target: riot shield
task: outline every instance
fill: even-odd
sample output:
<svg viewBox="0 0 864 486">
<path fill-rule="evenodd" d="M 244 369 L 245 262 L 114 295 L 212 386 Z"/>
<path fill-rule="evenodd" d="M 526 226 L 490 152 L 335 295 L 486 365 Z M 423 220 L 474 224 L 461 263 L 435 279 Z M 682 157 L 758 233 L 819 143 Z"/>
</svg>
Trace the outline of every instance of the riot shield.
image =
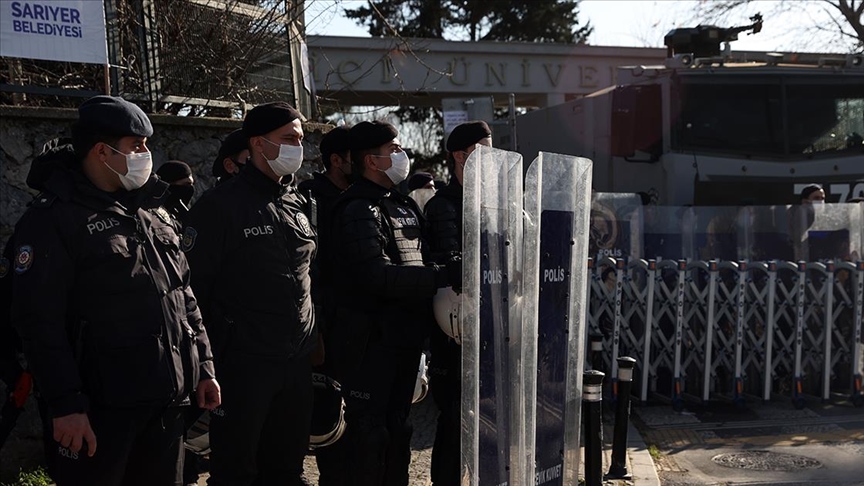
<svg viewBox="0 0 864 486">
<path fill-rule="evenodd" d="M 604 258 L 621 258 L 628 260 L 641 258 L 642 246 L 642 200 L 637 194 L 627 193 L 608 193 L 596 192 L 591 197 L 589 256 L 593 258 L 598 262 Z"/>
<path fill-rule="evenodd" d="M 466 163 L 463 181 L 463 212 L 462 377 L 462 485 L 522 485 L 526 467 L 524 396 L 524 357 L 527 349 L 522 342 L 521 288 L 522 274 L 522 156 L 516 153 L 478 145 Z"/>
<path fill-rule="evenodd" d="M 801 241 L 802 247 L 802 258 L 810 262 L 836 260 L 851 261 L 858 260 L 861 253 L 861 230 L 862 224 L 859 204 L 843 204 L 801 205 L 804 211 L 800 211 L 799 221 L 806 225 L 803 229 Z M 807 217 L 812 215 L 812 221 Z"/>
<path fill-rule="evenodd" d="M 524 290 L 524 332 L 536 336 L 536 355 L 525 359 L 536 364 L 536 373 L 533 377 L 526 375 L 526 381 L 536 379 L 536 386 L 526 391 L 527 422 L 537 424 L 528 433 L 527 442 L 529 449 L 528 464 L 536 466 L 528 471 L 527 484 L 560 485 L 578 484 L 580 422 L 586 327 L 587 260 L 589 248 L 588 235 L 589 222 L 592 218 L 591 193 L 592 162 L 584 158 L 540 152 L 527 171 L 525 193 Z"/>
</svg>

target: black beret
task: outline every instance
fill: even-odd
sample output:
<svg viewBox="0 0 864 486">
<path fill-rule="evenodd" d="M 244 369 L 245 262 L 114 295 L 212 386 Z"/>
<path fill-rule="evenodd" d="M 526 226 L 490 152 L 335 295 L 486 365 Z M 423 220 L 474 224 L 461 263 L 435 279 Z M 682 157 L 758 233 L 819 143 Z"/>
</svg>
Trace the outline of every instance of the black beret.
<svg viewBox="0 0 864 486">
<path fill-rule="evenodd" d="M 257 106 L 248 112 L 244 120 L 242 129 L 246 136 L 249 138 L 266 134 L 292 122 L 296 119 L 301 118 L 300 112 L 288 103 L 284 102 L 272 102 Z"/>
<path fill-rule="evenodd" d="M 141 108 L 119 97 L 101 95 L 90 98 L 78 107 L 79 117 L 78 128 L 87 132 L 118 137 L 129 136 L 150 137 L 153 133 L 151 122 Z"/>
<path fill-rule="evenodd" d="M 409 191 L 411 191 L 427 186 L 430 182 L 434 182 L 434 179 L 432 175 L 426 172 L 417 172 L 410 177 L 408 181 L 408 185 Z"/>
<path fill-rule="evenodd" d="M 471 121 L 460 124 L 453 129 L 448 138 L 446 145 L 446 151 L 451 152 L 463 150 L 483 139 L 491 136 L 491 131 L 488 125 L 485 121 Z"/>
<path fill-rule="evenodd" d="M 319 147 L 323 160 L 329 160 L 331 154 L 339 154 L 347 152 L 351 149 L 351 137 L 349 128 L 344 126 L 340 126 L 331 130 L 323 137 Z"/>
<path fill-rule="evenodd" d="M 822 186 L 818 184 L 810 184 L 803 188 L 800 195 L 801 199 L 807 199 L 812 194 L 818 191 L 823 190 Z"/>
<path fill-rule="evenodd" d="M 384 145 L 398 137 L 398 131 L 392 124 L 382 121 L 375 120 L 371 122 L 366 121 L 359 123 L 350 129 L 351 141 L 351 150 L 365 150 L 379 147 Z"/>
<path fill-rule="evenodd" d="M 192 175 L 190 167 L 184 162 L 176 160 L 172 160 L 166 162 L 159 167 L 156 172 L 160 179 L 166 182 L 171 183 L 185 179 Z"/>
<path fill-rule="evenodd" d="M 223 177 L 227 174 L 222 163 L 225 158 L 232 158 L 243 150 L 248 149 L 248 139 L 245 135 L 242 129 L 237 129 L 226 136 L 222 142 L 216 158 L 213 163 L 212 172 L 213 176 L 218 177 Z"/>
</svg>

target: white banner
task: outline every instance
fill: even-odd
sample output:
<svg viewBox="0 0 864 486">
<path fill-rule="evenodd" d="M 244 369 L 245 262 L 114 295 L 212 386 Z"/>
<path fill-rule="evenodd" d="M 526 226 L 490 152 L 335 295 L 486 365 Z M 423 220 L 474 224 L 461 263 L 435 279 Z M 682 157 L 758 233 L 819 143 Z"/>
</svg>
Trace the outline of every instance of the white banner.
<svg viewBox="0 0 864 486">
<path fill-rule="evenodd" d="M 0 5 L 0 56 L 83 63 L 108 64 L 104 8 L 102 0 L 1 0 Z"/>
</svg>

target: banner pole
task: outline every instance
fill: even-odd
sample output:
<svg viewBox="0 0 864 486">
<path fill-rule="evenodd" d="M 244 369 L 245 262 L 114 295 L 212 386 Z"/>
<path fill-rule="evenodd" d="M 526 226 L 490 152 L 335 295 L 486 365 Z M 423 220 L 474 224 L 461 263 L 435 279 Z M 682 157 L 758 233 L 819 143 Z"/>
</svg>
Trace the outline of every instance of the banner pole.
<svg viewBox="0 0 864 486">
<path fill-rule="evenodd" d="M 111 95 L 110 76 L 110 64 L 105 63 L 104 68 L 104 94 L 109 96 Z"/>
</svg>

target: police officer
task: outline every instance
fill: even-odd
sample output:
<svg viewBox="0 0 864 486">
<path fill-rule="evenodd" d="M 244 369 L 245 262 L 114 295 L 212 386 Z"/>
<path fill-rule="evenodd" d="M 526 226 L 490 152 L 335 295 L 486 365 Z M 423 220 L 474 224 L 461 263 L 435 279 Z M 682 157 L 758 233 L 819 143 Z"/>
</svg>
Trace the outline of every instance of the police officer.
<svg viewBox="0 0 864 486">
<path fill-rule="evenodd" d="M 329 282 L 331 275 L 330 265 L 331 260 L 328 256 L 331 239 L 330 232 L 330 218 L 335 202 L 343 191 L 348 188 L 353 180 L 353 176 L 350 158 L 349 129 L 343 126 L 333 129 L 324 136 L 320 144 L 320 149 L 325 172 L 313 172 L 313 178 L 299 184 L 298 188 L 302 194 L 308 195 L 310 200 L 314 200 L 314 213 L 313 222 L 317 228 L 319 246 L 317 256 L 317 273 L 313 283 L 313 289 L 316 305 L 324 311 L 329 312 L 328 300 L 332 295 Z M 320 312 L 318 316 L 319 329 L 322 329 Z"/>
<path fill-rule="evenodd" d="M 422 233 L 422 218 L 413 200 L 397 192 L 394 187 L 407 178 L 410 163 L 398 140 L 398 132 L 391 124 L 376 121 L 359 123 L 351 129 L 353 170 L 359 179 L 341 196 L 334 212 L 334 252 L 341 278 L 334 282 L 339 296 L 335 318 L 327 335 L 328 361 L 335 362 L 346 403 L 346 432 L 342 439 L 347 449 L 345 469 L 351 476 L 346 484 L 366 486 L 407 485 L 412 430 L 407 422 L 416 379 L 422 344 L 432 325 L 431 300 L 437 289 L 451 284 L 461 274 L 461 261 L 449 262 L 447 266 L 426 265 L 427 249 Z"/>
<path fill-rule="evenodd" d="M 333 306 L 336 296 L 332 289 L 332 258 L 329 254 L 332 243 L 330 214 L 336 201 L 340 195 L 354 181 L 350 159 L 350 136 L 348 127 L 339 126 L 325 134 L 319 146 L 325 171 L 313 173 L 313 178 L 299 184 L 298 189 L 314 203 L 313 219 L 318 235 L 318 248 L 312 288 L 316 311 L 316 324 L 320 333 L 318 346 L 311 356 L 317 371 L 329 376 L 332 372 L 326 361 L 322 337 L 327 331 L 327 323 L 333 319 Z M 341 462 L 343 441 L 315 450 L 316 460 L 319 472 L 319 485 L 326 486 L 332 483 L 339 484 L 340 478 L 344 472 Z"/>
<path fill-rule="evenodd" d="M 429 369 L 430 379 L 430 391 L 440 411 L 432 453 L 431 478 L 435 486 L 459 485 L 460 464 L 461 408 L 461 350 L 456 342 L 437 328 L 430 337 L 431 360 Z M 437 192 L 426 204 L 425 211 L 429 226 L 429 241 L 434 261 L 445 262 L 454 253 L 461 255 L 462 237 L 462 204 L 464 167 L 469 155 L 477 144 L 491 146 L 491 131 L 484 121 L 473 121 L 458 125 L 450 134 L 446 144 L 448 167 L 451 177 L 448 185 Z"/>
<path fill-rule="evenodd" d="M 316 248 L 315 237 L 304 209 L 306 202 L 291 183 L 303 160 L 301 114 L 284 101 L 255 106 L 247 115 L 242 126 L 250 151 L 249 162 L 238 175 L 203 195 L 190 212 L 182 243 L 193 270 L 193 287 L 199 295 L 213 342 L 223 388 L 223 405 L 210 415 L 211 474 L 208 485 L 250 485 L 256 478 L 262 484 L 302 484 L 303 460 L 308 447 L 312 394 L 311 367 L 308 355 L 316 342 L 310 287 L 309 269 Z"/>
<path fill-rule="evenodd" d="M 177 160 L 170 160 L 161 165 L 156 172 L 157 176 L 162 180 L 170 184 L 168 197 L 165 206 L 178 221 L 182 222 L 191 206 L 191 202 L 195 192 L 195 182 L 190 166 L 184 162 Z"/>
<path fill-rule="evenodd" d="M 12 320 L 22 340 L 29 367 L 47 403 L 53 426 L 56 480 L 57 485 L 172 485 L 180 482 L 183 425 L 182 412 L 197 386 L 197 402 L 205 408 L 215 408 L 220 400 L 208 340 L 195 299 L 189 287 L 189 270 L 167 211 L 163 207 L 169 186 L 151 175 L 152 159 L 145 143 L 153 131 L 147 116 L 136 106 L 120 98 L 97 96 L 79 106 L 79 120 L 73 127 L 73 143 L 55 142 L 34 160 L 26 182 L 40 192 L 18 223 L 14 235 Z"/>
<path fill-rule="evenodd" d="M 330 218 L 335 202 L 343 191 L 348 188 L 353 181 L 353 177 L 350 159 L 349 128 L 341 126 L 333 129 L 324 136 L 319 146 L 325 171 L 313 173 L 313 178 L 299 184 L 297 188 L 313 202 L 313 225 L 317 228 L 318 242 L 316 273 L 313 279 L 313 294 L 317 309 L 329 314 L 331 309 L 327 302 L 332 296 L 329 281 L 331 277 L 331 259 L 326 256 L 330 250 Z M 324 332 L 324 324 L 328 319 L 318 311 L 316 322 L 320 331 Z"/>
<path fill-rule="evenodd" d="M 247 139 L 242 129 L 237 129 L 229 134 L 222 142 L 218 153 L 212 168 L 212 175 L 217 178 L 217 184 L 225 181 L 238 174 L 249 158 L 249 152 Z"/>
</svg>

